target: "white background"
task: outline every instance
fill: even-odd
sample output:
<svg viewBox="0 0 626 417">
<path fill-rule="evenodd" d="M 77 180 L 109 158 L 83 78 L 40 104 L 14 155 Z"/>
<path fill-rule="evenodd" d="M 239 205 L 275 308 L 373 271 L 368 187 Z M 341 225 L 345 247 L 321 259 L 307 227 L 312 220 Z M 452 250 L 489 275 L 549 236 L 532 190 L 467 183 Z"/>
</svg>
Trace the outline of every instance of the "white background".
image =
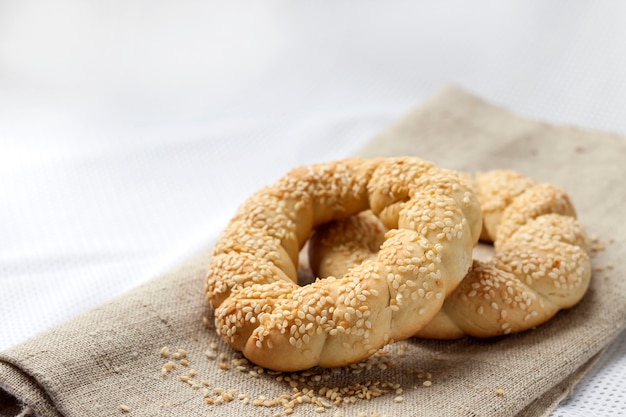
<svg viewBox="0 0 626 417">
<path fill-rule="evenodd" d="M 517 113 L 550 121 L 626 134 L 626 1 L 435 1 L 393 2 L 353 1 L 158 1 L 0 0 L 0 349 L 8 348 L 97 304 L 137 286 L 214 239 L 239 203 L 257 188 L 274 180 L 295 165 L 343 157 L 448 83 L 455 83 Z M 626 415 L 626 341 L 622 336 L 554 416 Z"/>
</svg>

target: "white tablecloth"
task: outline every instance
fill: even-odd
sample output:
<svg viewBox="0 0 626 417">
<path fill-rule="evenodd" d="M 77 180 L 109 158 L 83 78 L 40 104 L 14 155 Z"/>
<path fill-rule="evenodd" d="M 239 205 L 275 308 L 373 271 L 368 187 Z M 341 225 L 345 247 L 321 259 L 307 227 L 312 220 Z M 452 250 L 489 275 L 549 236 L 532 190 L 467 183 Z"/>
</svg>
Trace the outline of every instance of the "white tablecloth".
<svg viewBox="0 0 626 417">
<path fill-rule="evenodd" d="M 260 186 L 270 183 L 293 166 L 347 156 L 384 127 L 415 107 L 444 84 L 455 83 L 518 113 L 545 120 L 626 134 L 626 2 L 456 1 L 394 2 L 353 1 L 321 2 L 115 1 L 111 2 L 0 0 L 0 351 L 146 281 L 215 238 L 240 202 Z M 620 337 L 553 416 L 626 414 L 626 337 Z"/>
</svg>

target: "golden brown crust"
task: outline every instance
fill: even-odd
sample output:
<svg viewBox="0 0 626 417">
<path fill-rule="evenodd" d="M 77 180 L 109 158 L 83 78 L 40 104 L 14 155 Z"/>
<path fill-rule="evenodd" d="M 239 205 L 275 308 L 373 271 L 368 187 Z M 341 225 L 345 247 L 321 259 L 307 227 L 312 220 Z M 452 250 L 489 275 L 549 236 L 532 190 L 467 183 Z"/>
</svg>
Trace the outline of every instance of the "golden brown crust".
<svg viewBox="0 0 626 417">
<path fill-rule="evenodd" d="M 428 325 L 416 333 L 417 336 L 431 338 L 457 338 L 465 335 L 488 337 L 527 330 L 547 321 L 561 309 L 572 307 L 582 298 L 587 289 L 591 274 L 588 254 L 588 241 L 581 225 L 576 221 L 574 209 L 565 192 L 554 185 L 538 184 L 518 173 L 507 171 L 493 171 L 478 175 L 475 184 L 484 214 L 484 226 L 481 239 L 494 243 L 495 255 L 486 262 L 475 260 L 469 273 L 445 302 L 442 309 Z M 310 252 L 315 254 L 311 267 L 321 275 L 338 273 L 351 267 L 354 259 L 367 259 L 375 255 L 376 251 L 371 249 L 384 233 L 384 227 L 374 216 L 364 213 L 352 219 L 334 222 L 317 231 L 311 239 Z M 360 239 L 349 241 L 355 230 L 359 230 Z"/>
<path fill-rule="evenodd" d="M 517 172 L 506 170 L 498 170 L 486 173 L 482 172 L 476 173 L 476 182 L 482 185 L 476 189 L 480 202 L 483 215 L 483 229 L 480 240 L 492 242 L 497 228 L 500 223 L 501 217 L 506 207 L 510 205 L 515 198 L 536 184 L 535 181 Z"/>
<path fill-rule="evenodd" d="M 215 311 L 216 328 L 221 337 L 255 363 L 276 370 L 290 371 L 304 369 L 317 365 L 325 367 L 343 366 L 370 356 L 387 343 L 409 337 L 426 325 L 440 309 L 444 299 L 457 285 L 470 268 L 472 248 L 478 239 L 483 224 L 478 199 L 470 186 L 454 172 L 439 169 L 429 161 L 407 158 L 350 159 L 296 168 L 274 184 L 259 191 L 242 205 L 216 243 L 206 279 L 206 296 Z M 343 219 L 370 208 L 390 228 L 375 258 L 360 264 L 341 276 L 318 280 L 306 286 L 298 286 L 296 272 L 299 252 L 314 228 L 332 220 Z"/>
</svg>

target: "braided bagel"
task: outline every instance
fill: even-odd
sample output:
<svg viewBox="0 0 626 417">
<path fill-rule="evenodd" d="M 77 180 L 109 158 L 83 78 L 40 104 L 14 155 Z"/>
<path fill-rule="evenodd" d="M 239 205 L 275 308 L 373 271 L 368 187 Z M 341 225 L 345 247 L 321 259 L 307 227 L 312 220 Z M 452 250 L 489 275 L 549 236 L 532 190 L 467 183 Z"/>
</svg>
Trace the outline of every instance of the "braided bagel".
<svg viewBox="0 0 626 417">
<path fill-rule="evenodd" d="M 546 322 L 560 310 L 572 307 L 582 298 L 588 288 L 591 272 L 588 254 L 588 242 L 582 227 L 575 218 L 574 208 L 565 192 L 554 185 L 538 184 L 521 174 L 510 171 L 493 171 L 476 175 L 475 186 L 483 212 L 482 240 L 493 243 L 494 255 L 486 261 L 475 260 L 468 275 L 444 303 L 442 309 L 428 325 L 416 332 L 416 336 L 425 338 L 452 339 L 468 335 L 476 337 L 489 337 L 524 331 Z M 386 231 L 384 225 L 369 212 L 363 212 L 349 218 L 332 222 L 318 228 L 313 235 L 309 246 L 312 270 L 320 276 L 341 274 L 351 267 L 374 257 Z"/>
<path fill-rule="evenodd" d="M 478 199 L 470 186 L 456 172 L 439 169 L 434 164 L 415 158 L 379 158 L 375 159 L 350 159 L 296 168 L 269 187 L 259 190 L 242 205 L 216 242 L 206 278 L 206 296 L 215 313 L 216 330 L 223 339 L 254 363 L 274 370 L 285 371 L 303 370 L 315 366 L 336 367 L 363 360 L 388 343 L 410 337 L 429 322 L 440 309 L 444 299 L 460 282 L 472 264 L 472 249 L 478 240 L 482 226 L 482 215 Z M 303 286 L 298 285 L 297 269 L 299 253 L 314 228 L 332 220 L 345 218 L 369 208 L 389 230 L 376 256 L 339 277 L 328 277 Z"/>
</svg>

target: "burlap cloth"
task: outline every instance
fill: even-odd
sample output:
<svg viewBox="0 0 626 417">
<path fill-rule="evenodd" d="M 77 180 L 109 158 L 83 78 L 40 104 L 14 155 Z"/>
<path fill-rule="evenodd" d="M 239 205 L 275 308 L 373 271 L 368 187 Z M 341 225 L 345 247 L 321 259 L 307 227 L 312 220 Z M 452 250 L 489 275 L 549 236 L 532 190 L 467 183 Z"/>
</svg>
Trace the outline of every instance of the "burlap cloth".
<svg viewBox="0 0 626 417">
<path fill-rule="evenodd" d="M 621 208 L 626 205 L 623 181 L 626 176 L 626 137 L 554 125 L 519 117 L 454 87 L 448 87 L 358 150 L 360 156 L 418 155 L 444 167 L 472 172 L 500 168 L 517 169 L 540 181 L 556 183 L 567 189 L 589 234 L 598 238 L 592 260 L 595 269 L 589 292 L 578 306 L 559 314 L 547 324 L 522 334 L 489 340 L 426 341 L 413 339 L 392 345 L 366 363 L 337 371 L 314 369 L 307 373 L 277 375 L 255 369 L 252 365 L 235 361 L 240 357 L 217 338 L 211 324 L 212 317 L 203 297 L 204 271 L 209 254 L 208 248 L 176 269 L 123 296 L 0 354 L 0 416 L 34 412 L 42 416 L 201 416 L 284 415 L 285 407 L 253 405 L 312 389 L 315 404 L 305 402 L 294 408 L 294 415 L 382 415 L 483 416 L 546 416 L 579 380 L 626 324 L 625 230 Z M 165 345 L 171 353 L 184 348 L 188 367 L 175 360 L 176 368 L 162 376 L 161 368 L 169 359 L 159 355 Z M 324 386 L 343 389 L 344 398 L 355 397 L 354 403 L 322 401 Z M 349 387 L 379 387 L 385 395 L 359 400 L 357 392 L 346 392 Z M 193 369 L 189 382 L 180 381 L 179 375 L 187 375 Z M 220 388 L 232 394 L 234 400 L 220 394 Z"/>
</svg>

